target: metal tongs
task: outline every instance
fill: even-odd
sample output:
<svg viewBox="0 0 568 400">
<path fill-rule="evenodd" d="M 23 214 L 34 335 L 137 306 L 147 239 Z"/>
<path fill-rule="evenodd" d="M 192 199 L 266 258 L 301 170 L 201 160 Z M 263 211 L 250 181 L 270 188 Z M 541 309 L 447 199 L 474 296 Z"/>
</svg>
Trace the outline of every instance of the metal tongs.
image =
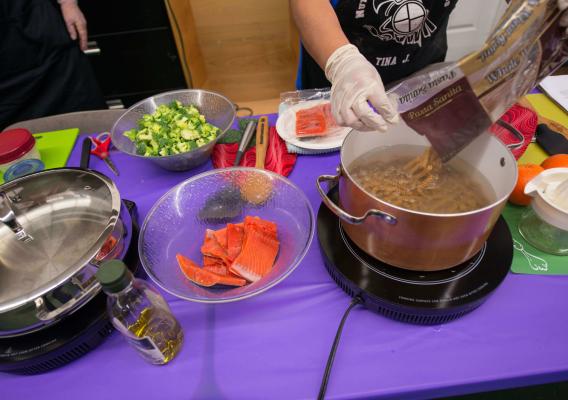
<svg viewBox="0 0 568 400">
<path fill-rule="evenodd" d="M 244 133 L 239 144 L 238 150 L 235 161 L 233 166 L 239 166 L 243 155 L 247 148 L 255 131 L 256 126 L 257 122 L 255 120 L 251 120 L 247 125 Z"/>
</svg>

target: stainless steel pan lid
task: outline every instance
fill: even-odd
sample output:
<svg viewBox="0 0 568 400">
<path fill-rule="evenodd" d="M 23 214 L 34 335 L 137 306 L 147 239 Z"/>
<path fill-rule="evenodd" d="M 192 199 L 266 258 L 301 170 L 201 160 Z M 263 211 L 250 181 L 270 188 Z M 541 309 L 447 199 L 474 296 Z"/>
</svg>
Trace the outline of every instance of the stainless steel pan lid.
<svg viewBox="0 0 568 400">
<path fill-rule="evenodd" d="M 95 172 L 76 169 L 57 169 L 27 176 L 10 182 L 0 187 L 0 245 L 0 313 L 10 311 L 38 298 L 66 281 L 92 260 L 99 251 L 113 230 L 120 212 L 120 195 L 114 183 L 103 175 Z M 15 219 L 10 220 L 10 209 Z"/>
</svg>

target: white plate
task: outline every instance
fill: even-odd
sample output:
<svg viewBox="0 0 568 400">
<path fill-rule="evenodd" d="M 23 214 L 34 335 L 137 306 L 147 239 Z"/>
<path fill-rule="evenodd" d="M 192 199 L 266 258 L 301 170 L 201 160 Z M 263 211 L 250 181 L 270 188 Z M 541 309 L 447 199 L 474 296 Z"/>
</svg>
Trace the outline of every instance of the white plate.
<svg viewBox="0 0 568 400">
<path fill-rule="evenodd" d="M 300 139 L 296 135 L 296 112 L 302 109 L 310 108 L 323 103 L 329 103 L 329 100 L 314 100 L 292 105 L 280 114 L 276 123 L 276 128 L 279 135 L 283 140 L 295 146 L 307 149 L 322 150 L 339 149 L 347 135 L 352 129 L 348 127 L 342 128 L 341 131 L 330 136 Z"/>
</svg>

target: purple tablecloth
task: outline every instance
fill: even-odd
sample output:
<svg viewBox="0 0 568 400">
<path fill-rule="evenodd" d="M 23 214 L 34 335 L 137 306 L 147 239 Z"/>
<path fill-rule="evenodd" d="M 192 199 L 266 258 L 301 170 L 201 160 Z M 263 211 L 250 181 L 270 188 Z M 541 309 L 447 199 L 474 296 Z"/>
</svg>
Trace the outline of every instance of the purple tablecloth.
<svg viewBox="0 0 568 400">
<path fill-rule="evenodd" d="M 1 399 L 105 399 L 308 399 L 316 396 L 327 357 L 338 323 L 350 299 L 329 277 L 324 267 L 318 244 L 315 238 L 309 253 L 295 272 L 282 283 L 259 296 L 240 302 L 212 306 L 188 302 L 165 296 L 182 324 L 187 337 L 182 352 L 170 365 L 159 367 L 148 365 L 132 350 L 117 332 L 94 351 L 67 366 L 43 375 L 27 377 L 0 374 Z M 459 320 L 440 326 L 426 327 L 409 325 L 392 321 L 359 307 L 352 312 L 347 322 L 337 355 L 328 390 L 329 399 L 378 398 L 413 399 L 452 395 L 543 383 L 568 379 L 568 277 L 524 276 L 509 274 L 502 285 L 482 307 Z M 156 200 L 169 189 L 186 178 L 211 168 L 207 165 L 187 173 L 169 173 L 153 165 L 112 151 L 112 156 L 122 175 L 116 180 L 122 196 L 136 201 L 142 219 Z M 339 160 L 338 153 L 328 155 L 300 157 L 290 178 L 304 189 L 316 212 L 320 202 L 315 186 L 316 176 L 334 172 Z M 92 158 L 91 167 L 113 177 L 101 161 Z M 80 146 L 76 146 L 68 165 L 78 166 Z"/>
</svg>

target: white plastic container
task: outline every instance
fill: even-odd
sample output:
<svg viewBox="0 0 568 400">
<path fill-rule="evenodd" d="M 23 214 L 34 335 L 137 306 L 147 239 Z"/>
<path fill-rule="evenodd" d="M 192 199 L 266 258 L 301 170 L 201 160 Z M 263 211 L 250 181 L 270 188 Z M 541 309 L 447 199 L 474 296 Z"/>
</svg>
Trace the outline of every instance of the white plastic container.
<svg viewBox="0 0 568 400">
<path fill-rule="evenodd" d="M 525 193 L 533 198 L 530 208 L 523 214 L 519 223 L 519 230 L 522 236 L 533 246 L 545 252 L 556 255 L 568 255 L 568 168 L 552 168 L 541 173 L 529 182 L 525 188 Z"/>
<path fill-rule="evenodd" d="M 32 134 L 26 129 L 13 129 L 0 133 L 0 176 L 6 182 L 31 173 L 43 170 L 45 166 L 36 147 L 36 141 Z"/>
</svg>

